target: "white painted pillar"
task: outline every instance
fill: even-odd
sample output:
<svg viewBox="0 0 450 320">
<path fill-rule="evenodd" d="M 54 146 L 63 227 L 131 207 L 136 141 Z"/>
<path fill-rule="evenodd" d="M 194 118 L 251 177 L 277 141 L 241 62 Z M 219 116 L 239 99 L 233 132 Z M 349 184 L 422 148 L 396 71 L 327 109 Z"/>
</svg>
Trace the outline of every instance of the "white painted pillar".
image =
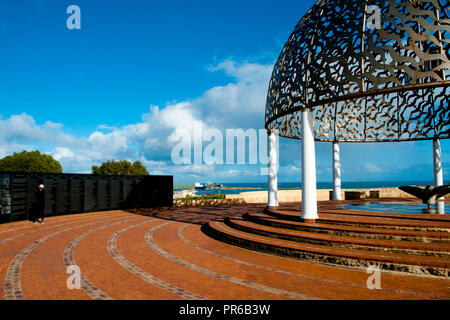
<svg viewBox="0 0 450 320">
<path fill-rule="evenodd" d="M 278 184 L 277 180 L 278 168 L 277 140 L 277 135 L 276 131 L 268 131 L 269 137 L 269 157 L 268 180 L 268 207 L 278 207 Z"/>
<path fill-rule="evenodd" d="M 438 214 L 443 214 L 441 215 L 445 214 L 445 202 L 443 201 L 437 201 L 436 204 L 436 209 Z"/>
<path fill-rule="evenodd" d="M 313 129 L 313 116 L 311 110 L 303 110 L 301 114 L 302 128 L 302 190 L 302 214 L 301 218 L 307 220 L 314 220 L 319 218 L 317 212 L 316 168 L 315 151 L 315 145 Z"/>
<path fill-rule="evenodd" d="M 437 186 L 442 186 L 443 184 L 443 171 L 442 164 L 441 149 L 440 142 L 438 139 L 434 139 L 436 140 L 433 140 L 433 157 L 434 177 L 434 185 Z"/>
<path fill-rule="evenodd" d="M 443 184 L 443 177 L 442 158 L 441 151 L 440 140 L 437 139 L 433 140 L 433 161 L 434 181 L 434 185 L 435 187 L 444 185 Z M 440 198 L 435 200 L 444 200 L 444 196 Z"/>
<path fill-rule="evenodd" d="M 340 149 L 339 144 L 336 140 L 334 143 L 333 141 L 333 200 L 342 200 L 341 189 L 341 172 L 340 153 Z"/>
</svg>

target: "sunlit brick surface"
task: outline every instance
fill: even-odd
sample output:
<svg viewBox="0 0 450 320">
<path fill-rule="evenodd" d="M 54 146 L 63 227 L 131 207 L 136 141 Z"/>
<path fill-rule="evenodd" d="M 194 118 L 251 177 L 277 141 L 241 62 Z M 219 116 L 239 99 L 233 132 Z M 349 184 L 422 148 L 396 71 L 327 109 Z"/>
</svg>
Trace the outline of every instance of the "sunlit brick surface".
<svg viewBox="0 0 450 320">
<path fill-rule="evenodd" d="M 382 269 L 380 279 L 381 289 L 368 289 L 367 282 L 370 275 L 365 270 L 323 264 L 308 260 L 300 260 L 251 250 L 217 240 L 204 233 L 207 224 L 218 224 L 230 228 L 226 222 L 226 217 L 237 224 L 256 223 L 244 218 L 246 214 L 259 219 L 281 219 L 264 213 L 264 205 L 227 207 L 159 209 L 152 212 L 144 211 L 138 213 L 121 211 L 101 212 L 48 218 L 43 225 L 36 225 L 26 221 L 0 225 L 0 275 L 3 285 L 0 295 L 0 299 L 150 299 L 154 300 L 203 299 L 269 299 L 450 299 L 448 277 L 436 277 L 386 272 Z M 375 216 L 365 215 L 340 209 L 331 202 L 319 207 L 319 216 L 330 218 L 343 215 L 349 219 L 381 219 Z M 439 258 L 448 261 L 448 235 L 443 231 L 435 231 L 432 235 L 445 241 L 435 242 L 436 252 L 442 252 L 443 256 L 426 256 L 433 259 Z M 81 288 L 69 289 L 67 283 L 69 276 L 66 268 L 71 265 L 77 265 L 81 271 Z M 334 228 L 336 232 L 362 232 L 364 227 L 342 226 Z M 279 212 L 283 214 L 294 214 L 298 208 L 294 205 L 290 207 L 282 207 Z M 402 228 L 393 232 L 397 237 L 409 237 L 411 232 Z M 388 232 L 378 232 L 380 241 L 390 241 Z M 261 228 L 271 232 L 278 227 L 260 224 Z M 426 236 L 428 231 L 417 231 L 420 236 Z M 288 241 L 283 239 L 266 238 L 270 241 Z M 241 236 L 245 231 L 231 228 Z M 256 237 L 264 236 L 251 233 L 246 234 Z M 426 224 L 435 222 L 415 220 Z M 403 219 L 403 224 L 408 224 L 409 219 Z M 418 244 L 419 249 L 427 244 Z M 380 251 L 370 251 L 376 255 Z M 395 218 L 387 217 L 388 222 Z M 320 233 L 324 237 L 330 234 Z M 410 241 L 414 250 L 414 241 Z"/>
</svg>

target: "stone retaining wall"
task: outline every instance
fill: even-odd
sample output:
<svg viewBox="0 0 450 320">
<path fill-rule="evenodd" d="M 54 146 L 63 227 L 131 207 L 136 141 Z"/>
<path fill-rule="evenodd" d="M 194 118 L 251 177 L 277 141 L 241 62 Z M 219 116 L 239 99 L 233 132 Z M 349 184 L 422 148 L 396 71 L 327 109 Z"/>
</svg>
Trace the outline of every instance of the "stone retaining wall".
<svg viewBox="0 0 450 320">
<path fill-rule="evenodd" d="M 373 191 L 378 191 L 379 197 L 384 198 L 417 199 L 395 187 L 391 188 L 381 188 L 359 189 L 348 189 L 342 190 L 342 199 L 345 199 L 345 192 L 361 192 L 365 198 L 371 198 L 371 190 L 373 195 Z M 244 199 L 246 203 L 268 203 L 268 191 L 255 191 L 253 192 L 245 192 L 233 195 L 226 195 L 226 199 Z M 278 190 L 278 201 L 281 203 L 300 202 L 302 198 L 302 190 Z M 317 192 L 317 201 L 325 201 L 330 200 L 330 195 L 331 189 L 319 189 Z M 448 195 L 444 198 L 450 199 L 450 195 Z"/>
<path fill-rule="evenodd" d="M 234 205 L 239 205 L 247 203 L 241 198 L 234 198 L 232 199 L 209 199 L 187 200 L 183 199 L 179 200 L 174 200 L 173 202 L 173 206 L 176 207 L 181 207 L 202 206 L 200 207 L 207 206 L 213 206 Z"/>
</svg>

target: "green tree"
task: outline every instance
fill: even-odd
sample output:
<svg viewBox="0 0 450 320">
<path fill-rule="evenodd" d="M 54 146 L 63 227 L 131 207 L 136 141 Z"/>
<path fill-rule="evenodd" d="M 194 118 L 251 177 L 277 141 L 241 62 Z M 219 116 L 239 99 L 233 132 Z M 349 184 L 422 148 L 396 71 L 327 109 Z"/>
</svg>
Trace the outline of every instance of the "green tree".
<svg viewBox="0 0 450 320">
<path fill-rule="evenodd" d="M 96 175 L 149 175 L 147 170 L 140 161 L 136 161 L 132 163 L 126 160 L 117 161 L 113 160 L 110 160 L 102 163 L 100 167 L 96 166 L 92 166 L 92 173 Z"/>
<path fill-rule="evenodd" d="M 63 172 L 61 164 L 50 155 L 46 154 L 41 154 L 40 151 L 30 151 L 32 152 L 23 151 L 0 159 L 0 171 L 7 172 L 16 172 L 39 173 L 61 173 Z"/>
</svg>

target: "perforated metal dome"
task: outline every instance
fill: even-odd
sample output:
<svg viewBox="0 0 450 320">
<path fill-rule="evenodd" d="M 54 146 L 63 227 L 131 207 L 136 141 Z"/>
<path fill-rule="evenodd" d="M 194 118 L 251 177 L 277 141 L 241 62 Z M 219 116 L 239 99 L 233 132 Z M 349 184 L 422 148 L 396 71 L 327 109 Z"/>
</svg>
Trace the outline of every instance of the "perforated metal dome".
<svg viewBox="0 0 450 320">
<path fill-rule="evenodd" d="M 274 68 L 268 91 L 266 110 L 266 129 L 271 130 L 277 129 L 281 137 L 301 139 L 301 111 L 307 107 L 313 111 L 315 141 L 361 142 L 426 140 L 450 138 L 450 123 L 449 119 L 450 73 L 450 26 L 449 11 L 450 5 L 448 0 L 411 1 L 391 0 L 372 1 L 368 0 L 319 0 L 300 21 L 286 43 Z M 381 24 L 375 25 L 379 16 Z"/>
</svg>

